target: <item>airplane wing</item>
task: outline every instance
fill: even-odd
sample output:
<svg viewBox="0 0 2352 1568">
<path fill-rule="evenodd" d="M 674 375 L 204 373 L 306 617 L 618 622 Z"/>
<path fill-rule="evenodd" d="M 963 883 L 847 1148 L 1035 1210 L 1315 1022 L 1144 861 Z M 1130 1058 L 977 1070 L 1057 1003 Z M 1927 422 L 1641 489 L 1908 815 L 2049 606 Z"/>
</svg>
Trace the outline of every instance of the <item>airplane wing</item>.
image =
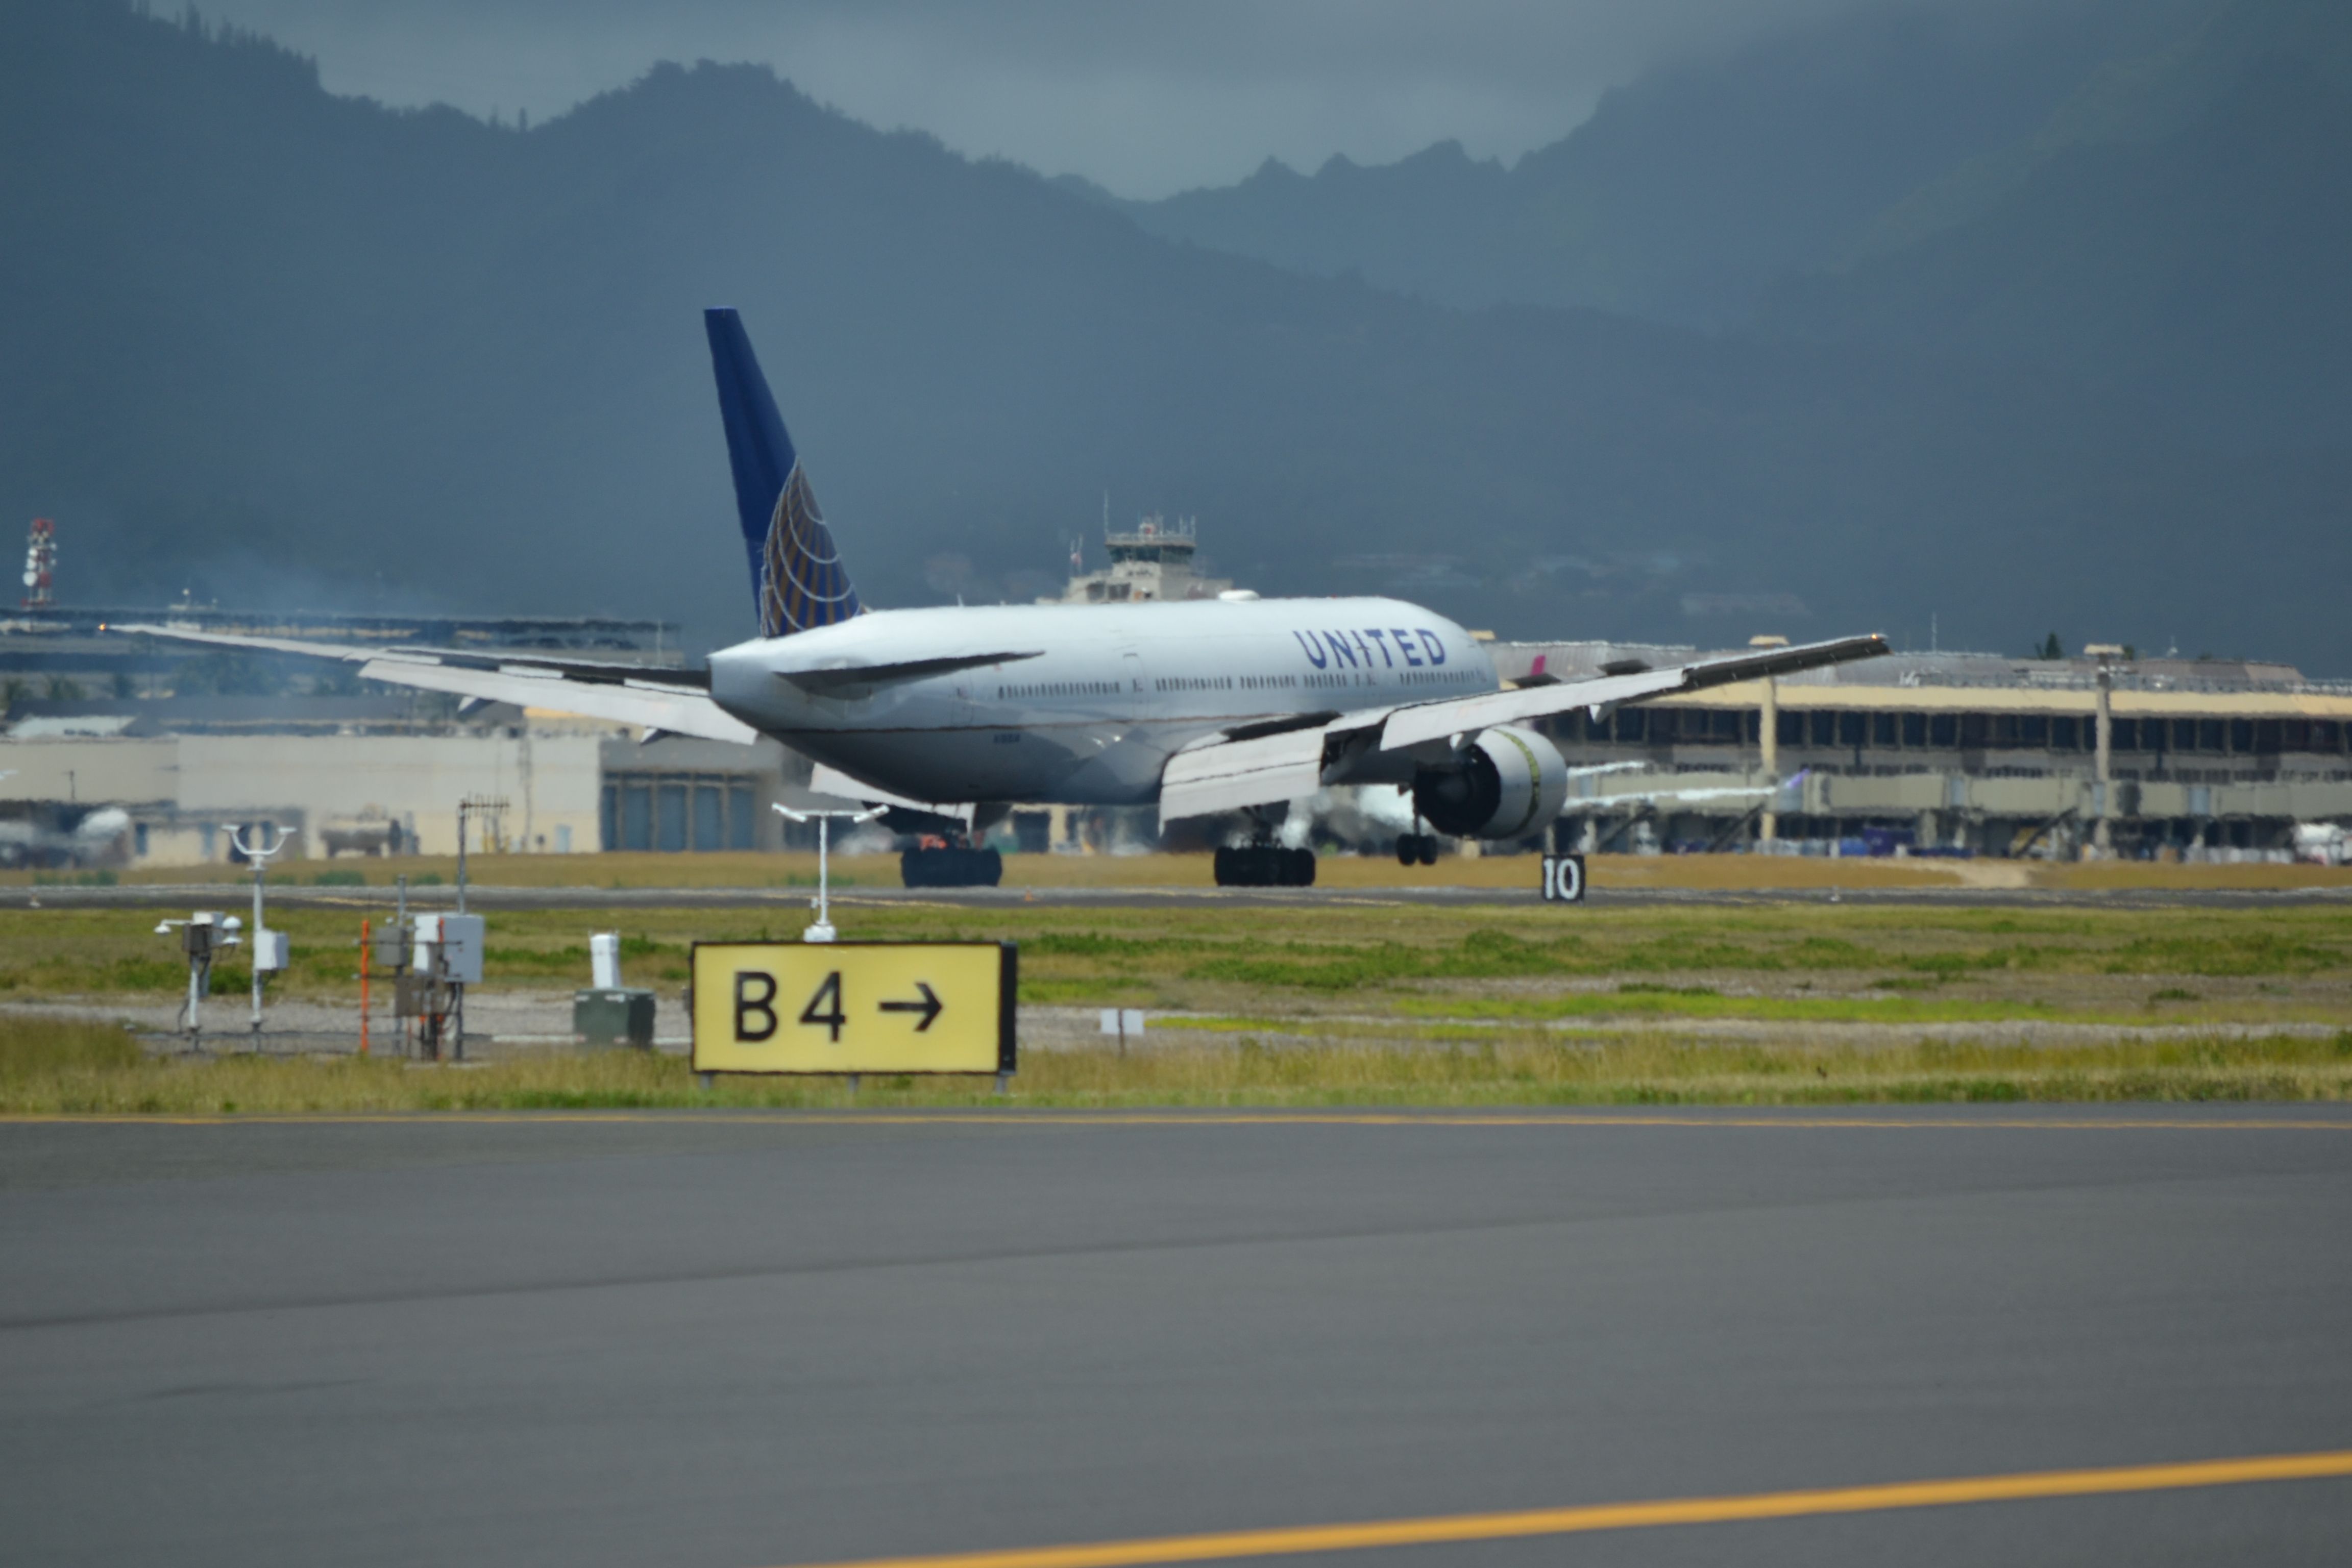
<svg viewBox="0 0 2352 1568">
<path fill-rule="evenodd" d="M 1871 635 L 1695 660 L 1680 665 L 1413 704 L 1389 711 L 1381 736 L 1381 750 L 1395 750 L 1499 724 L 1517 722 L 1584 708 L 1597 710 L 1656 697 L 1880 656 L 1892 651 L 1883 636 Z"/>
<path fill-rule="evenodd" d="M 1633 791 L 1601 796 L 1570 796 L 1563 813 L 1616 806 L 1651 805 L 1665 802 L 1680 804 L 1715 800 L 1761 799 L 1784 792 L 1795 792 L 1811 772 L 1806 768 L 1774 784 L 1763 784 L 1680 788 L 1668 782 L 1654 790 Z"/>
<path fill-rule="evenodd" d="M 1371 754 L 1442 742 L 1487 728 L 1587 708 L 1596 711 L 1647 699 L 1878 656 L 1891 651 L 1884 637 L 1873 635 L 1698 659 L 1662 668 L 1627 671 L 1492 692 L 1368 710 L 1267 735 L 1261 725 L 1176 752 L 1162 770 L 1160 823 L 1308 795 L 1325 784 L 1346 783 L 1350 763 Z"/>
<path fill-rule="evenodd" d="M 457 694 L 476 700 L 548 708 L 673 733 L 749 744 L 760 739 L 759 732 L 719 708 L 708 696 L 708 671 L 563 658 L 522 652 L 476 653 L 414 647 L 364 647 L 228 634 L 197 632 L 148 625 L 118 625 L 108 630 L 257 652 L 299 656 L 357 665 L 362 679 Z"/>
<path fill-rule="evenodd" d="M 1781 785 L 1753 785 L 1676 789 L 1672 787 L 1593 797 L 1570 797 L 1562 812 L 1580 812 L 1597 808 L 1656 804 L 1664 802 L 1683 803 L 1731 799 L 1761 799 L 1780 793 Z"/>
</svg>

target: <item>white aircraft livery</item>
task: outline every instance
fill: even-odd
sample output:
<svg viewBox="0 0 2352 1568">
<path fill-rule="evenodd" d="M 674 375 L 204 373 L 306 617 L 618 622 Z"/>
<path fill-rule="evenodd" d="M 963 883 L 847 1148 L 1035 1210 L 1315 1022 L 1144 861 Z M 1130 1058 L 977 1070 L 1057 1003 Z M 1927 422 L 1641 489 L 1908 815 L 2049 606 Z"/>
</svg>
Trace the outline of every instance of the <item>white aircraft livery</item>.
<svg viewBox="0 0 2352 1568">
<path fill-rule="evenodd" d="M 1566 797 L 1569 773 L 1556 747 L 1528 724 L 1580 707 L 1597 713 L 1656 696 L 1885 653 L 1874 635 L 1505 688 L 1483 648 L 1456 622 L 1393 598 L 1263 599 L 1237 593 L 1205 601 L 870 610 L 861 603 L 735 310 L 714 308 L 705 317 L 761 636 L 711 655 L 704 670 L 659 668 L 516 653 L 351 647 L 130 626 L 124 631 L 358 663 L 364 679 L 603 717 L 661 731 L 748 742 L 770 735 L 815 762 L 818 791 L 975 823 L 1019 804 L 1158 805 L 1160 821 L 1241 810 L 1269 823 L 1286 803 L 1333 784 L 1403 785 L 1429 826 L 1457 838 L 1522 839 L 1549 826 Z"/>
</svg>

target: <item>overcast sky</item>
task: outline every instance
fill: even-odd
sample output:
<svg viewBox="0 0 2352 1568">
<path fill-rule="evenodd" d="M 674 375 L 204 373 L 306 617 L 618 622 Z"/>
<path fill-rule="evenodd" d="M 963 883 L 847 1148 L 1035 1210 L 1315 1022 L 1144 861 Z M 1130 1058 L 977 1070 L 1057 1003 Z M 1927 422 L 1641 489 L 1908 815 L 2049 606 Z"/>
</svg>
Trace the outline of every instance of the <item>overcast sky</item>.
<svg viewBox="0 0 2352 1568">
<path fill-rule="evenodd" d="M 1768 26 L 1881 0 L 205 0 L 202 13 L 263 32 L 319 60 L 327 88 L 405 106 L 444 101 L 474 112 L 548 118 L 664 60 L 763 61 L 814 96 L 881 128 L 919 127 L 965 153 L 1003 155 L 1051 174 L 1077 172 L 1127 195 L 1148 196 L 1242 178 L 1268 155 L 1310 170 L 1337 152 L 1365 163 L 1389 162 L 1450 136 L 1478 156 L 1514 157 L 1572 130 L 1607 87 L 1675 54 L 1731 47 Z"/>
</svg>

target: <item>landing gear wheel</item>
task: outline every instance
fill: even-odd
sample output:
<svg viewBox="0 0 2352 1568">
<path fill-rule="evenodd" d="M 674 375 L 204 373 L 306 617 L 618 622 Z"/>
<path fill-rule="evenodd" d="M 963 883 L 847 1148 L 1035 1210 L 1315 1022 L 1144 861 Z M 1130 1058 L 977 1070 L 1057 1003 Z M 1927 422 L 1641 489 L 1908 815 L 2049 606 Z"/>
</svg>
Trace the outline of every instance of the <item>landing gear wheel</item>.
<svg viewBox="0 0 2352 1568">
<path fill-rule="evenodd" d="M 1002 858 L 998 850 L 961 847 L 908 849 L 900 854 L 902 882 L 908 888 L 993 887 L 1001 883 Z"/>
<path fill-rule="evenodd" d="M 1219 847 L 1213 854 L 1214 880 L 1220 887 L 1308 887 L 1314 884 L 1317 867 L 1314 853 L 1307 849 L 1288 849 L 1272 844 Z"/>
<path fill-rule="evenodd" d="M 1438 846 L 1435 835 L 1409 834 L 1400 836 L 1397 842 L 1396 852 L 1400 865 L 1410 866 L 1416 864 L 1434 866 L 1437 857 Z"/>
</svg>

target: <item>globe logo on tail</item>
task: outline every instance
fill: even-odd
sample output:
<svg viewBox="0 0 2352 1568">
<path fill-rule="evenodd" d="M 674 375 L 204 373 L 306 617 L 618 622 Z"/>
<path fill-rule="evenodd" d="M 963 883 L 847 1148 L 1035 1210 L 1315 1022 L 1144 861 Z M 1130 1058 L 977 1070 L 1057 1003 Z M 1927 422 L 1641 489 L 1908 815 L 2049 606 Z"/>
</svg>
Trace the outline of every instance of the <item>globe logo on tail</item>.
<svg viewBox="0 0 2352 1568">
<path fill-rule="evenodd" d="M 764 541 L 760 602 L 761 635 L 768 637 L 784 637 L 852 618 L 861 613 L 858 598 L 799 463 L 795 462 L 777 500 Z"/>
</svg>

